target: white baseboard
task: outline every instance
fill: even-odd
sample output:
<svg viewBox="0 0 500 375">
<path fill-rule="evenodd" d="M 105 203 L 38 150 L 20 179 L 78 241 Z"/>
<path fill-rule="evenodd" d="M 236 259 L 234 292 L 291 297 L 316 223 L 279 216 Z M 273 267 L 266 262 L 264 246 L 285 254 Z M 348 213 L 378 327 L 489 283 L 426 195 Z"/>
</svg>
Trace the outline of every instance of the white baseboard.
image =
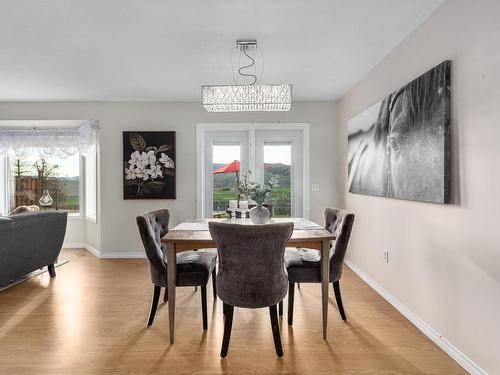
<svg viewBox="0 0 500 375">
<path fill-rule="evenodd" d="M 84 249 L 86 250 L 98 258 L 101 258 L 101 252 L 90 245 L 85 243 L 64 243 L 62 247 L 68 249 L 73 249 L 77 248 L 80 249 Z"/>
<path fill-rule="evenodd" d="M 101 252 L 95 248 L 87 244 L 86 243 L 85 249 L 89 252 L 95 256 L 99 258 L 103 257 L 102 256 Z"/>
<path fill-rule="evenodd" d="M 470 374 L 479 375 L 487 375 L 487 372 L 480 367 L 457 348 L 454 346 L 428 324 L 417 316 L 390 293 L 368 275 L 346 258 L 345 264 L 364 281 L 386 300 L 431 340 L 437 345 Z"/>
<path fill-rule="evenodd" d="M 145 251 L 117 252 L 110 252 L 108 253 L 100 251 L 88 244 L 82 243 L 64 243 L 62 248 L 73 249 L 77 248 L 80 249 L 84 249 L 86 250 L 98 258 L 103 259 L 116 259 L 123 258 L 125 259 L 129 258 L 133 259 L 142 258 L 146 258 Z"/>
<path fill-rule="evenodd" d="M 142 258 L 146 258 L 146 255 L 144 251 L 139 251 L 141 252 L 134 251 L 136 252 L 118 252 L 100 253 L 100 258 L 105 259 L 110 259 L 123 258 L 125 259 L 129 258 L 133 259 Z"/>
<path fill-rule="evenodd" d="M 63 243 L 62 249 L 63 248 L 71 249 L 80 248 L 85 249 L 86 245 L 82 243 Z"/>
</svg>

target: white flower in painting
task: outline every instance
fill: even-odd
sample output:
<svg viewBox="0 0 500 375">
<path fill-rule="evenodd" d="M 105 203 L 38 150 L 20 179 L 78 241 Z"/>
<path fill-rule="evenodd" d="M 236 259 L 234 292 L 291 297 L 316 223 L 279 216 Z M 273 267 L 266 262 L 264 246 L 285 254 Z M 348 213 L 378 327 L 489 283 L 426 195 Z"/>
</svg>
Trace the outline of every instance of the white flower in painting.
<svg viewBox="0 0 500 375">
<path fill-rule="evenodd" d="M 159 165 L 154 165 L 149 169 L 147 170 L 152 179 L 159 177 L 163 177 L 163 174 L 161 170 L 161 165 L 157 164 Z"/>
<path fill-rule="evenodd" d="M 161 158 L 158 160 L 167 168 L 174 168 L 174 161 L 165 154 L 166 153 L 161 153 Z"/>
<path fill-rule="evenodd" d="M 145 181 L 149 179 L 149 175 L 148 171 L 150 170 L 143 168 L 142 166 L 140 167 L 135 169 L 134 171 L 136 175 L 137 178 L 141 178 Z"/>
<path fill-rule="evenodd" d="M 154 151 L 151 150 L 146 153 L 143 153 L 143 158 L 145 165 L 151 164 L 151 167 L 154 167 L 156 163 L 156 155 Z"/>
<path fill-rule="evenodd" d="M 136 174 L 133 168 L 125 168 L 125 172 L 126 176 L 125 179 L 127 180 L 131 180 L 136 178 Z"/>
<path fill-rule="evenodd" d="M 142 165 L 143 158 L 142 157 L 140 152 L 138 151 L 136 151 L 131 154 L 131 159 L 130 157 L 129 163 L 131 167 Z"/>
</svg>

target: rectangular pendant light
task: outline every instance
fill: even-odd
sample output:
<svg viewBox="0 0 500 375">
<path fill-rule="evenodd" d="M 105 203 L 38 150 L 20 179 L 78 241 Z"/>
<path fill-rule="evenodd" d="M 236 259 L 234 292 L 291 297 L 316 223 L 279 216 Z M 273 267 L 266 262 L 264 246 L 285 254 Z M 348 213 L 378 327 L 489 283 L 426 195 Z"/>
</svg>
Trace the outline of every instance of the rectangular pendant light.
<svg viewBox="0 0 500 375">
<path fill-rule="evenodd" d="M 270 84 L 268 85 L 206 85 L 201 87 L 202 104 L 208 112 L 234 112 L 257 111 L 289 111 L 291 107 L 292 95 L 292 84 Z"/>
</svg>

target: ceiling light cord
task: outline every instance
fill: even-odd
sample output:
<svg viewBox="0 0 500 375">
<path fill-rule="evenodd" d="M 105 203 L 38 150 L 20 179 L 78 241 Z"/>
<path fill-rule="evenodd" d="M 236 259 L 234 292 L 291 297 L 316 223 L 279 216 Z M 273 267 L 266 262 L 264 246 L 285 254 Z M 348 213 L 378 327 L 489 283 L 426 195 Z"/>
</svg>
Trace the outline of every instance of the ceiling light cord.
<svg viewBox="0 0 500 375">
<path fill-rule="evenodd" d="M 241 64 L 241 58 L 243 50 L 236 47 L 232 47 L 228 52 L 228 54 L 232 76 L 232 80 L 235 85 L 239 85 L 239 78 L 240 74 L 243 76 L 251 76 L 254 78 L 254 82 L 251 85 L 262 82 L 265 68 L 264 67 L 264 57 L 262 49 L 258 47 L 253 48 L 252 51 L 253 59 L 255 62 L 248 66 L 242 67 L 237 70 L 236 72 L 235 65 L 240 68 Z M 254 70 L 254 74 L 241 74 L 240 70 L 253 66 Z M 260 75 L 257 69 L 257 62 L 255 59 L 256 49 L 260 57 L 261 66 L 260 69 Z M 236 58 L 235 52 L 238 52 L 237 57 L 237 63 Z M 255 79 L 256 75 L 259 79 Z"/>
<path fill-rule="evenodd" d="M 246 50 L 241 51 L 244 53 L 246 57 L 248 57 L 251 61 L 251 63 L 247 65 L 242 66 L 238 69 L 238 73 L 242 76 L 248 77 L 252 77 L 254 79 L 252 83 L 249 85 L 254 85 L 257 81 L 257 77 L 255 74 L 247 73 L 243 73 L 242 70 L 245 69 L 250 68 L 255 65 L 255 60 L 248 54 L 247 54 Z"/>
<path fill-rule="evenodd" d="M 261 60 L 262 61 L 261 72 L 259 81 L 259 85 L 263 80 L 264 68 L 264 57 L 262 49 L 261 50 L 258 46 L 256 49 L 260 52 Z"/>
</svg>

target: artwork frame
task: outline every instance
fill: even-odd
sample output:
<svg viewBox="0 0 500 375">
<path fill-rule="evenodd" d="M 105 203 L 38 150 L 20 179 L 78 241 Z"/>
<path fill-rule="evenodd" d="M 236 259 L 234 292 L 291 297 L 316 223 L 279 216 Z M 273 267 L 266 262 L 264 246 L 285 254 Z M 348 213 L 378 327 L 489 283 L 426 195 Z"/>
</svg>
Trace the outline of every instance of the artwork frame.
<svg viewBox="0 0 500 375">
<path fill-rule="evenodd" d="M 123 197 L 124 200 L 138 199 L 176 199 L 176 131 L 123 131 L 123 161 L 122 165 Z"/>
<path fill-rule="evenodd" d="M 447 60 L 439 64 L 350 119 L 348 123 L 348 190 L 352 193 L 398 199 L 445 204 L 450 203 L 451 165 L 451 61 Z"/>
</svg>

